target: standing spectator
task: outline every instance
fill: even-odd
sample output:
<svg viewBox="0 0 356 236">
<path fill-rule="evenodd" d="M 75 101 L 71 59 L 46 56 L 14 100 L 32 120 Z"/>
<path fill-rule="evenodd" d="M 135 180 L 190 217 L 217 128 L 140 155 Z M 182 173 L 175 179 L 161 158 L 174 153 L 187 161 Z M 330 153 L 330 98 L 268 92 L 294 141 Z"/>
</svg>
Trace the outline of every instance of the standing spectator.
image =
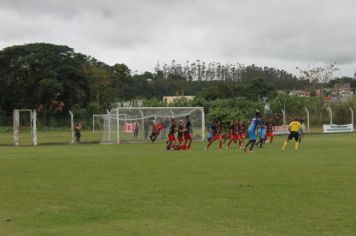
<svg viewBox="0 0 356 236">
<path fill-rule="evenodd" d="M 75 129 L 75 133 L 76 143 L 78 144 L 80 143 L 81 133 L 81 129 L 82 127 L 80 123 L 78 123 L 80 122 L 76 123 Z"/>
<path fill-rule="evenodd" d="M 137 122 L 135 122 L 134 125 L 133 129 L 134 128 L 133 132 L 134 130 L 134 140 L 137 140 L 138 135 L 139 131 L 139 126 Z"/>
<path fill-rule="evenodd" d="M 145 120 L 144 118 L 144 139 L 147 140 L 148 138 L 149 129 L 150 125 L 150 120 L 146 118 Z"/>
</svg>

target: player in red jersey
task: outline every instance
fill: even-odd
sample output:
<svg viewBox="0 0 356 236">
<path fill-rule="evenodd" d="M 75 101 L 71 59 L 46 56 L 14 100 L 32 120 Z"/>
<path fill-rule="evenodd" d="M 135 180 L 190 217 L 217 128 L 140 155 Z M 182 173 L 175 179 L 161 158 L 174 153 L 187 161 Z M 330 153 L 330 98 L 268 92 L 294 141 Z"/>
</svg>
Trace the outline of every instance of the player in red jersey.
<svg viewBox="0 0 356 236">
<path fill-rule="evenodd" d="M 236 133 L 237 129 L 236 128 L 237 124 L 234 120 L 230 121 L 229 129 L 229 133 L 227 135 L 227 139 L 231 140 L 228 143 L 227 149 L 230 149 L 230 146 L 232 142 L 236 143 L 237 141 L 237 137 Z"/>
<path fill-rule="evenodd" d="M 184 134 L 183 132 L 184 138 L 184 143 L 183 148 L 186 149 L 191 150 L 192 140 L 192 136 L 191 132 L 192 130 L 192 126 L 190 121 L 190 117 L 188 116 L 186 116 L 184 126 L 184 130 L 183 128 Z"/>
<path fill-rule="evenodd" d="M 156 139 L 159 135 L 161 130 L 163 129 L 163 125 L 161 124 L 159 120 L 157 120 L 156 123 L 153 124 L 152 129 L 151 135 L 149 136 L 151 140 L 152 143 L 154 143 Z"/>
<path fill-rule="evenodd" d="M 177 130 L 176 125 L 176 120 L 174 119 L 172 119 L 170 129 L 169 128 L 168 140 L 166 142 L 166 149 L 169 150 L 175 150 L 176 139 L 175 138 L 175 134 Z"/>
<path fill-rule="evenodd" d="M 269 136 L 270 138 L 270 144 L 272 144 L 274 136 L 273 133 L 275 130 L 275 126 L 272 120 L 273 119 L 268 119 L 268 120 L 265 125 L 266 125 L 266 129 L 265 142 L 267 142 L 268 138 Z"/>
<path fill-rule="evenodd" d="M 228 131 L 227 133 L 222 135 L 223 137 L 223 143 L 224 145 L 226 141 L 231 139 L 232 137 L 232 135 L 231 135 L 233 132 L 231 129 L 233 125 L 233 120 L 231 120 L 228 126 Z"/>
<path fill-rule="evenodd" d="M 184 150 L 185 148 L 185 146 L 183 142 L 184 142 L 184 125 L 182 119 L 181 121 L 180 119 L 179 124 L 177 131 L 177 137 L 179 144 L 179 148 L 180 150 Z"/>
<path fill-rule="evenodd" d="M 245 140 L 246 136 L 246 127 L 243 121 L 239 121 L 238 130 L 237 138 L 239 142 L 239 148 L 243 148 L 243 144 Z"/>
<path fill-rule="evenodd" d="M 223 148 L 222 147 L 222 135 L 221 135 L 223 132 L 223 126 L 222 126 L 220 121 L 214 123 L 211 128 L 213 132 L 213 136 L 208 144 L 206 148 L 208 150 L 212 143 L 217 140 L 219 141 L 219 149 Z"/>
</svg>

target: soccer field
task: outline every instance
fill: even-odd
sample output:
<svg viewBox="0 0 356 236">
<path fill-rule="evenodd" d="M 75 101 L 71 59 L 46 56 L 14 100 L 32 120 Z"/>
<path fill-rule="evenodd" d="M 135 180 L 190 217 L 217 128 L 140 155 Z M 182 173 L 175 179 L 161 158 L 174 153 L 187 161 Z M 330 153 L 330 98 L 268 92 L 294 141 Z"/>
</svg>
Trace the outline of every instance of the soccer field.
<svg viewBox="0 0 356 236">
<path fill-rule="evenodd" d="M 356 235 L 356 134 L 333 135 L 306 136 L 298 152 L 294 151 L 292 141 L 285 152 L 281 152 L 282 138 L 277 138 L 272 146 L 268 144 L 262 149 L 256 149 L 252 155 L 237 149 L 217 151 L 215 144 L 209 151 L 204 151 L 204 142 L 194 142 L 192 151 L 165 151 L 162 143 L 109 145 L 92 144 L 27 147 L 0 147 L 0 235 L 164 235 Z"/>
</svg>

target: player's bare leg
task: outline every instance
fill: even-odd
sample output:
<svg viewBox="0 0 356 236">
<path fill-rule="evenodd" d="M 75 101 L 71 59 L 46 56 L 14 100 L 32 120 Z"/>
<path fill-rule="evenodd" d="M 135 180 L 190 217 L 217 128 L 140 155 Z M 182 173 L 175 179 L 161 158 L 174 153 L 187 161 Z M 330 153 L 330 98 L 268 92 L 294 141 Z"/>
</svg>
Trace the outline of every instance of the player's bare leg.
<svg viewBox="0 0 356 236">
<path fill-rule="evenodd" d="M 212 138 L 209 142 L 206 148 L 208 150 L 213 142 L 216 140 Z"/>
<path fill-rule="evenodd" d="M 223 143 L 221 138 L 219 138 L 219 149 L 223 149 L 222 148 Z"/>
<path fill-rule="evenodd" d="M 189 144 L 187 145 L 185 144 L 186 147 L 190 150 L 191 150 L 192 140 L 192 138 L 189 138 L 187 143 Z"/>
<path fill-rule="evenodd" d="M 282 147 L 282 151 L 284 151 L 288 144 L 289 140 L 290 139 L 286 139 Z"/>
<path fill-rule="evenodd" d="M 274 138 L 273 134 L 270 138 L 270 144 L 272 144 Z"/>
<path fill-rule="evenodd" d="M 230 146 L 233 141 L 235 142 L 233 143 L 236 143 L 235 139 L 231 138 L 227 146 L 227 149 L 230 149 Z"/>
<path fill-rule="evenodd" d="M 245 140 L 242 138 L 240 138 L 239 141 L 239 148 L 242 148 Z"/>
</svg>

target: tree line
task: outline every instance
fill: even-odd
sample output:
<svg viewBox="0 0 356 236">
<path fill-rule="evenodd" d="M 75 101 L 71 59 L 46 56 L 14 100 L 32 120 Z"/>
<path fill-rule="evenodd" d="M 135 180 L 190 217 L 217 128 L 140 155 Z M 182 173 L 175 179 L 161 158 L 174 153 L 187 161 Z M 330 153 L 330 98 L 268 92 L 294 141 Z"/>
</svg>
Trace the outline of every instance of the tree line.
<svg viewBox="0 0 356 236">
<path fill-rule="evenodd" d="M 111 66 L 90 56 L 75 52 L 73 48 L 63 45 L 57 45 L 45 43 L 34 43 L 7 47 L 0 51 L 0 114 L 11 114 L 13 109 L 22 108 L 37 109 L 45 118 L 54 113 L 65 114 L 70 110 L 85 114 L 102 113 L 114 106 L 116 102 L 137 99 L 145 100 L 148 104 L 150 100 L 161 100 L 163 96 L 192 95 L 207 101 L 213 101 L 219 99 L 230 99 L 241 98 L 245 102 L 254 102 L 272 100 L 277 97 L 279 91 L 288 91 L 298 89 L 304 89 L 308 90 L 318 88 L 319 83 L 306 78 L 299 78 L 283 70 L 267 67 L 260 67 L 255 65 L 243 66 L 239 64 L 233 65 L 222 65 L 218 63 L 206 63 L 200 61 L 182 66 L 174 62 L 170 65 L 156 66 L 155 71 L 138 74 L 132 73 L 126 64 L 116 64 Z"/>
</svg>

